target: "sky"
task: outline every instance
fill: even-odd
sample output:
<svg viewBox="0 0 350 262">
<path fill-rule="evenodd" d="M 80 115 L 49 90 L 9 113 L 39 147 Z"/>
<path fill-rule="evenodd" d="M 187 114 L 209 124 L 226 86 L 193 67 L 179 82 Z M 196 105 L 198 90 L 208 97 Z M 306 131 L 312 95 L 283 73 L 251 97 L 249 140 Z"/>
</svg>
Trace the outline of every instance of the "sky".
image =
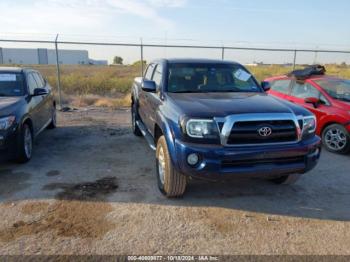
<svg viewBox="0 0 350 262">
<path fill-rule="evenodd" d="M 282 0 L 152 0 L 1 0 L 0 5 L 2 12 L 0 19 L 0 38 L 35 39 L 53 40 L 56 34 L 60 34 L 60 40 L 90 41 L 99 42 L 128 42 L 139 43 L 141 38 L 144 43 L 202 45 L 217 45 L 249 47 L 325 49 L 338 50 L 350 50 L 350 1 L 346 0 Z M 269 63 L 285 63 L 293 61 L 293 53 L 237 51 L 226 51 L 225 58 L 247 63 L 258 61 Z M 75 46 L 60 46 L 69 49 L 87 49 L 93 59 L 111 59 L 115 55 L 121 55 L 127 63 L 139 59 L 139 50 L 135 48 Z M 148 48 L 145 52 L 146 59 L 150 60 L 159 57 L 198 57 L 221 58 L 221 50 L 183 50 L 167 48 Z M 326 62 L 350 62 L 350 55 L 341 55 L 314 53 L 300 53 L 297 58 L 299 63 Z M 30 45 L 0 43 L 1 47 L 26 47 Z M 44 47 L 37 44 L 35 47 Z"/>
</svg>

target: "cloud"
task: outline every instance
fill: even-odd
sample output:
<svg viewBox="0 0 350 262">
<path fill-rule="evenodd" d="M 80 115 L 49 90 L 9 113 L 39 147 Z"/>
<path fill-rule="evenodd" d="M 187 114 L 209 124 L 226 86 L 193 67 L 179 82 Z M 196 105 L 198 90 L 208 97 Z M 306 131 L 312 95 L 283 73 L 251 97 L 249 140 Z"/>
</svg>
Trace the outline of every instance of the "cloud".
<svg viewBox="0 0 350 262">
<path fill-rule="evenodd" d="M 53 32 L 88 33 L 92 34 L 101 30 L 113 32 L 115 28 L 111 22 L 117 19 L 127 18 L 126 15 L 135 20 L 135 24 L 142 24 L 141 20 L 144 20 L 156 23 L 154 27 L 166 30 L 176 25 L 170 19 L 162 14 L 163 8 L 179 8 L 186 5 L 187 0 L 34 0 L 30 1 L 26 0 L 13 1 L 9 0 L 0 0 L 0 9 L 3 13 L 0 17 L 1 31 L 12 32 Z"/>
<path fill-rule="evenodd" d="M 172 22 L 169 20 L 163 17 L 159 14 L 154 6 L 155 5 L 147 4 L 149 2 L 143 2 L 136 0 L 127 0 L 129 1 L 121 0 L 106 0 L 107 3 L 117 12 L 121 12 L 127 14 L 133 15 L 137 17 L 146 19 L 151 20 L 159 24 L 160 25 L 171 26 Z"/>
<path fill-rule="evenodd" d="M 147 0 L 152 6 L 160 8 L 160 7 L 164 8 L 178 8 L 186 6 L 187 2 L 187 0 Z"/>
</svg>

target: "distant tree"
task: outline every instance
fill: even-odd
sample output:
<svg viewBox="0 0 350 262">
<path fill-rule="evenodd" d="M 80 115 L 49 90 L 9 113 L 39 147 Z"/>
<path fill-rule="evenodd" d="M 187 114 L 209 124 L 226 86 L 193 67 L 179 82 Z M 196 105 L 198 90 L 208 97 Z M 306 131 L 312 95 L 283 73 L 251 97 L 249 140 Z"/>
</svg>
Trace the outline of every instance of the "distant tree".
<svg viewBox="0 0 350 262">
<path fill-rule="evenodd" d="M 345 68 L 347 67 L 347 63 L 346 62 L 342 62 L 340 65 L 340 67 Z"/>
<path fill-rule="evenodd" d="M 118 64 L 122 65 L 123 63 L 123 58 L 118 56 L 115 56 L 113 60 L 113 64 Z"/>
<path fill-rule="evenodd" d="M 136 66 L 141 66 L 141 60 L 135 62 L 131 65 Z M 147 62 L 145 59 L 143 62 L 144 68 L 147 64 Z"/>
</svg>

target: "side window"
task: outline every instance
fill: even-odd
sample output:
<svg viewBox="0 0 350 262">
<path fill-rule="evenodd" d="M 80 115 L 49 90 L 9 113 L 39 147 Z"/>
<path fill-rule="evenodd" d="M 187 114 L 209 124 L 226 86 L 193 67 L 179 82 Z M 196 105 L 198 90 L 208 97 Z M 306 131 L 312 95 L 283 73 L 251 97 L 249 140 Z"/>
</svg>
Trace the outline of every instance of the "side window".
<svg viewBox="0 0 350 262">
<path fill-rule="evenodd" d="M 284 94 L 288 94 L 289 93 L 289 89 L 291 82 L 291 80 L 287 80 L 287 79 L 285 80 L 277 80 L 273 82 L 272 81 L 271 88 L 273 90 Z"/>
<path fill-rule="evenodd" d="M 291 95 L 295 97 L 304 99 L 310 97 L 320 98 L 321 93 L 314 87 L 311 85 L 307 83 L 299 82 L 295 82 L 293 85 L 293 87 Z"/>
<path fill-rule="evenodd" d="M 152 79 L 153 71 L 154 73 L 155 66 L 154 64 L 150 64 L 147 69 L 145 75 L 145 79 L 150 80 Z"/>
<path fill-rule="evenodd" d="M 322 94 L 321 93 L 320 99 L 321 103 L 325 105 L 328 105 L 329 107 L 330 104 L 326 97 Z"/>
<path fill-rule="evenodd" d="M 157 86 L 157 90 L 159 90 L 161 83 L 162 79 L 162 75 L 163 71 L 162 65 L 158 64 L 154 72 L 152 80 L 155 82 Z"/>
<path fill-rule="evenodd" d="M 33 73 L 32 73 L 28 74 L 28 76 L 27 81 L 29 90 L 29 94 L 34 94 L 34 89 L 38 88 L 37 82 L 36 81 L 33 75 Z"/>
<path fill-rule="evenodd" d="M 41 76 L 37 73 L 33 73 L 33 75 L 36 81 L 39 88 L 43 88 L 44 86 L 44 82 Z"/>
<path fill-rule="evenodd" d="M 39 73 L 37 73 L 38 76 L 42 83 L 43 87 L 45 87 L 46 83 L 46 81 L 43 76 Z"/>
</svg>

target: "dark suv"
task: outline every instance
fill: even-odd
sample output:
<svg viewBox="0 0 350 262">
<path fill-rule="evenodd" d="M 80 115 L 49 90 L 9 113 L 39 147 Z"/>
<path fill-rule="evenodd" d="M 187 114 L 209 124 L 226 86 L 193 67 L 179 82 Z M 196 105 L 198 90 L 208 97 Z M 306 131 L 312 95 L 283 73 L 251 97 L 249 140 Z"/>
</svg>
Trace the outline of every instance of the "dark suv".
<svg viewBox="0 0 350 262">
<path fill-rule="evenodd" d="M 0 67 L 0 150 L 2 158 L 14 158 L 19 162 L 23 163 L 29 161 L 32 156 L 33 139 L 42 131 L 47 127 L 52 128 L 56 128 L 56 104 L 49 85 L 39 72 L 29 69 Z"/>
<path fill-rule="evenodd" d="M 193 177 L 212 180 L 253 177 L 267 178 L 277 183 L 293 183 L 303 174 L 314 168 L 320 156 L 320 138 L 315 135 L 316 127 L 316 117 L 307 110 L 292 103 L 270 96 L 265 93 L 270 87 L 265 84 L 259 85 L 254 77 L 239 63 L 210 60 L 171 59 L 152 62 L 148 67 L 144 77 L 135 79 L 132 90 L 132 121 L 134 134 L 138 136 L 144 135 L 152 148 L 156 150 L 156 164 L 159 190 L 169 197 L 181 196 L 185 192 L 187 177 Z"/>
</svg>

